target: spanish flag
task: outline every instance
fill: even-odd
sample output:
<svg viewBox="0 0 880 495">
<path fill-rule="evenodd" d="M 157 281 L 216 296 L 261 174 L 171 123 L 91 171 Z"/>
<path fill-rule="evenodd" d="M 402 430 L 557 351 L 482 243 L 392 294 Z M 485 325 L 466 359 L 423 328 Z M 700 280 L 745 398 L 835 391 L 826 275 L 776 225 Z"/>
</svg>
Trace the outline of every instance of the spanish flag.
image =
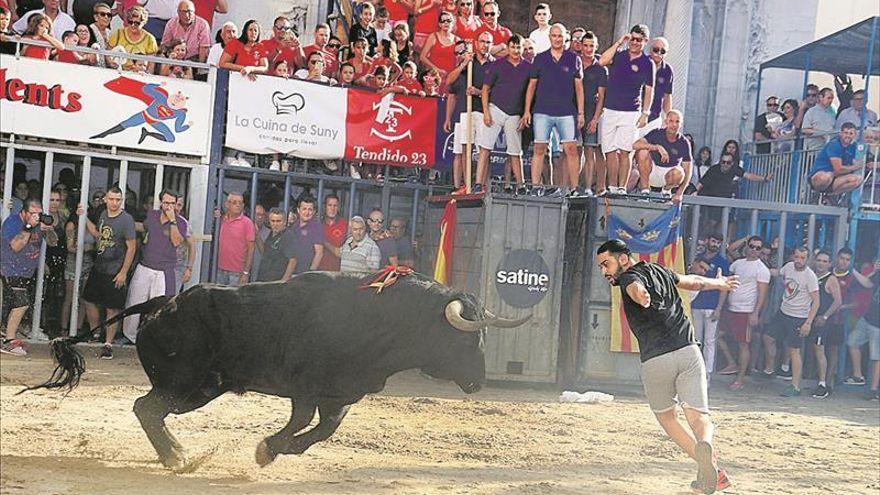
<svg viewBox="0 0 880 495">
<path fill-rule="evenodd" d="M 439 245 L 434 268 L 434 279 L 441 284 L 448 285 L 451 281 L 451 274 L 454 239 L 456 220 L 456 200 L 452 199 L 447 204 L 445 208 L 444 213 L 439 223 L 440 231 Z"/>
<path fill-rule="evenodd" d="M 625 241 L 637 260 L 656 263 L 682 274 L 685 268 L 683 243 L 680 233 L 681 209 L 680 205 L 675 205 L 641 229 L 635 229 L 628 225 L 615 215 L 609 213 L 607 223 L 609 239 L 619 239 Z M 611 340 L 610 351 L 615 352 L 639 352 L 638 343 L 631 331 L 624 312 L 621 300 L 621 292 L 619 287 L 612 287 L 611 316 Z M 691 314 L 690 297 L 680 290 L 685 314 Z"/>
</svg>

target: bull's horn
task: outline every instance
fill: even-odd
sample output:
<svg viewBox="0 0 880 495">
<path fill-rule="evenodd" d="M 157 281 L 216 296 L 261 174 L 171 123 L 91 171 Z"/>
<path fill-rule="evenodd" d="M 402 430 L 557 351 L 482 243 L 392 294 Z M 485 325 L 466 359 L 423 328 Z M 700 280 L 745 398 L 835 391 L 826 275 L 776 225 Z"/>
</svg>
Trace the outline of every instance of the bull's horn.
<svg viewBox="0 0 880 495">
<path fill-rule="evenodd" d="M 528 315 L 518 319 L 510 319 L 499 317 L 487 310 L 485 310 L 487 317 L 487 324 L 499 328 L 515 328 L 520 326 L 529 320 L 532 315 Z"/>
<path fill-rule="evenodd" d="M 471 321 L 464 318 L 461 313 L 463 309 L 463 305 L 462 302 L 456 299 L 448 303 L 445 309 L 445 316 L 449 323 L 455 328 L 461 331 L 468 332 L 477 332 L 485 328 L 486 322 L 482 321 Z"/>
</svg>

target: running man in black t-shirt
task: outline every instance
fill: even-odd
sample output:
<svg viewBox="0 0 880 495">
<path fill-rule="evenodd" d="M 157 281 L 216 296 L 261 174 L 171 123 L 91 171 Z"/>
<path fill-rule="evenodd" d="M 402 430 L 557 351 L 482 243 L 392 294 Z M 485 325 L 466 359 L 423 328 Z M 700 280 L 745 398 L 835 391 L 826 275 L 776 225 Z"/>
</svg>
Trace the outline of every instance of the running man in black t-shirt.
<svg viewBox="0 0 880 495">
<path fill-rule="evenodd" d="M 709 417 L 705 364 L 691 325 L 684 311 L 678 289 L 697 291 L 708 290 L 733 291 L 739 286 L 738 276 L 723 277 L 719 269 L 718 278 L 708 278 L 696 275 L 680 275 L 656 263 L 636 262 L 626 244 L 620 240 L 608 240 L 597 249 L 597 262 L 609 284 L 620 286 L 623 308 L 629 325 L 639 344 L 641 356 L 643 385 L 651 409 L 669 437 L 686 453 L 698 463 L 697 480 L 690 486 L 695 490 L 707 494 L 729 487 L 730 483 L 724 471 L 718 469 L 712 446 L 714 427 Z M 687 431 L 678 420 L 675 405 L 680 402 L 691 431 Z"/>
</svg>

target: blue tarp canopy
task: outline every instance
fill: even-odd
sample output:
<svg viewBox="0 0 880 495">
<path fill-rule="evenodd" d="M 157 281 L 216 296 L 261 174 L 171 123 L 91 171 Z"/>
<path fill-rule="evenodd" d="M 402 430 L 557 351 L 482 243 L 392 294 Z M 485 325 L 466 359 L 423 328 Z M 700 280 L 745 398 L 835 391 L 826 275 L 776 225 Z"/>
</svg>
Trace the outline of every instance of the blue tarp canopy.
<svg viewBox="0 0 880 495">
<path fill-rule="evenodd" d="M 873 46 L 871 69 L 871 75 L 880 76 L 880 16 L 873 16 L 849 27 L 769 60 L 761 64 L 761 69 L 776 68 L 815 71 L 833 74 L 867 75 L 868 69 L 869 49 Z"/>
</svg>

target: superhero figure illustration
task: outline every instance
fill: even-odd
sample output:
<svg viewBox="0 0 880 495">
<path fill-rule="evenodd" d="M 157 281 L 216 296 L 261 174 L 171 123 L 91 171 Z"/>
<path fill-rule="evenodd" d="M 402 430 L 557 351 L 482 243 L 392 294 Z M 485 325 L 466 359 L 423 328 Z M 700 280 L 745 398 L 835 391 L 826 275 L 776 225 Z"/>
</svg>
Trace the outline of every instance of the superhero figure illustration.
<svg viewBox="0 0 880 495">
<path fill-rule="evenodd" d="M 170 94 L 161 86 L 165 84 L 145 83 L 124 77 L 120 77 L 104 84 L 106 88 L 117 93 L 139 99 L 148 105 L 146 109 L 132 116 L 109 129 L 91 137 L 91 139 L 98 139 L 121 132 L 130 128 L 148 125 L 157 132 L 150 131 L 145 127 L 141 127 L 141 135 L 137 144 L 141 144 L 148 137 L 167 142 L 175 142 L 175 133 L 185 132 L 191 125 L 185 122 L 187 109 L 186 108 L 187 97 L 180 91 Z M 174 120 L 174 129 L 173 133 L 164 121 Z"/>
</svg>

